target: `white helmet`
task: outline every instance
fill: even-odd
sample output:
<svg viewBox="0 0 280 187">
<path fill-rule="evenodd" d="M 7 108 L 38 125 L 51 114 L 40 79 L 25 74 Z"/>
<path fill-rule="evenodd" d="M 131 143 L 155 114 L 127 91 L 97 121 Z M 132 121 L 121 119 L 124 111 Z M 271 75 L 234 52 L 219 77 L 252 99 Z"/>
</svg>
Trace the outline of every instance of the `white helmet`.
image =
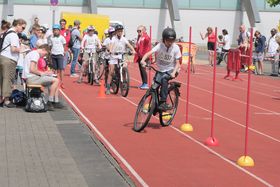
<svg viewBox="0 0 280 187">
<path fill-rule="evenodd" d="M 109 27 L 108 32 L 110 34 L 114 32 L 115 32 L 115 28 L 113 27 Z"/>
<path fill-rule="evenodd" d="M 108 35 L 108 29 L 105 29 L 104 32 L 105 35 Z"/>
</svg>

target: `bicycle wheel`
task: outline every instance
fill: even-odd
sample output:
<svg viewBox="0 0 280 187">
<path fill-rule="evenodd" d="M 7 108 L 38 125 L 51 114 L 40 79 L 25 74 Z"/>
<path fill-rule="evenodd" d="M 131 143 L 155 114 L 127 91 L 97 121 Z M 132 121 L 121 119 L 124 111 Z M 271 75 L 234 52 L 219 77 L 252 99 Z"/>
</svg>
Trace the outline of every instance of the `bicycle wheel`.
<svg viewBox="0 0 280 187">
<path fill-rule="evenodd" d="M 99 81 L 102 77 L 104 73 L 105 69 L 104 63 L 105 63 L 103 60 L 99 59 L 96 64 L 96 70 L 97 78 Z"/>
<path fill-rule="evenodd" d="M 165 111 L 161 111 L 159 112 L 160 124 L 163 126 L 169 126 L 171 123 L 176 113 L 178 105 L 179 98 L 179 94 L 177 90 L 177 88 L 173 88 L 169 90 L 167 99 L 166 103 L 171 106 L 172 106 L 171 110 Z"/>
<path fill-rule="evenodd" d="M 93 71 L 92 63 L 93 62 L 89 61 L 89 65 L 88 70 L 89 71 L 88 76 L 88 80 L 89 84 L 93 85 L 94 80 L 94 76 Z"/>
<path fill-rule="evenodd" d="M 128 69 L 125 67 L 123 67 L 122 72 L 122 79 L 123 79 L 120 83 L 121 94 L 124 98 L 125 97 L 128 95 L 130 83 L 129 74 Z"/>
<path fill-rule="evenodd" d="M 112 78 L 111 85 L 110 83 L 111 91 L 110 89 L 111 93 L 116 94 L 118 93 L 119 87 L 119 79 L 117 75 L 115 74 L 117 73 L 115 73 Z"/>
<path fill-rule="evenodd" d="M 67 64 L 70 64 L 71 63 L 73 59 L 73 55 L 70 49 L 68 49 L 67 53 L 66 51 L 67 55 Z"/>
<path fill-rule="evenodd" d="M 142 98 L 138 105 L 135 116 L 134 121 L 133 131 L 139 132 L 143 130 L 147 125 L 152 115 L 155 108 L 155 93 L 153 92 L 147 92 Z"/>
<path fill-rule="evenodd" d="M 227 65 L 228 57 L 228 53 L 225 53 L 223 56 L 223 60 Z"/>
</svg>

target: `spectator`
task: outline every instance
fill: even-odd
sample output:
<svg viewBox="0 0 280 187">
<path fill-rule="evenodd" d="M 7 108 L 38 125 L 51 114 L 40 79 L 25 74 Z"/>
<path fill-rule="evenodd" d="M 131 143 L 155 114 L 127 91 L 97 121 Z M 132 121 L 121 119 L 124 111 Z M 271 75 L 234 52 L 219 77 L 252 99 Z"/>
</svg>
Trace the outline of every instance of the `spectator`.
<svg viewBox="0 0 280 187">
<path fill-rule="evenodd" d="M 134 62 L 137 62 L 139 66 L 140 73 L 142 81 L 142 85 L 140 85 L 140 89 L 148 89 L 149 87 L 147 83 L 147 77 L 146 68 L 141 65 L 141 63 L 140 63 L 144 55 L 151 50 L 151 40 L 147 33 L 146 34 L 146 30 L 145 26 L 141 25 L 137 27 L 137 30 L 138 36 L 135 49 L 136 53 L 134 57 Z"/>
<path fill-rule="evenodd" d="M 214 60 L 214 52 L 215 48 L 216 36 L 211 27 L 209 27 L 207 28 L 207 32 L 203 37 L 203 35 L 201 32 L 200 35 L 202 40 L 205 40 L 203 39 L 208 38 L 207 48 L 208 50 L 208 55 L 209 65 L 213 66 Z"/>
<path fill-rule="evenodd" d="M 276 41 L 276 37 L 277 31 L 274 27 L 271 31 L 271 35 L 268 41 L 268 45 L 266 51 L 266 56 L 267 58 L 271 58 L 273 59 L 272 64 L 272 72 L 271 76 L 278 76 L 278 70 L 279 62 L 278 64 L 279 58 L 279 52 L 278 54 L 277 50 L 279 46 L 277 42 Z"/>
<path fill-rule="evenodd" d="M 60 35 L 64 37 L 66 41 L 66 44 L 64 48 L 64 51 L 68 51 L 68 46 L 70 39 L 70 30 L 66 28 L 67 21 L 65 19 L 61 19 L 60 22 L 61 31 L 60 29 Z M 67 64 L 67 60 L 68 60 L 70 54 L 66 52 L 64 57 L 64 61 L 63 65 L 64 67 L 65 68 Z"/>
<path fill-rule="evenodd" d="M 221 65 L 220 64 L 223 59 L 225 54 L 228 53 L 229 50 L 231 45 L 230 38 L 228 34 L 228 31 L 225 29 L 223 29 L 222 32 L 223 36 L 222 43 L 223 47 L 222 45 L 222 55 L 217 64 L 217 65 Z"/>
<path fill-rule="evenodd" d="M 3 46 L 0 57 L 0 103 L 3 103 L 3 106 L 8 107 L 16 107 L 13 103 L 9 101 L 9 98 L 12 92 L 13 81 L 15 76 L 16 70 L 17 61 L 19 57 L 19 53 L 22 51 L 20 47 L 19 37 L 18 37 L 17 33 L 20 33 L 25 29 L 26 25 L 26 21 L 22 19 L 17 19 L 13 21 L 12 26 L 8 31 L 14 31 L 10 33 L 4 38 L 3 45 Z"/>
<path fill-rule="evenodd" d="M 10 29 L 11 25 L 10 22 L 3 20 L 1 22 L 1 27 L 0 36 L 9 29 Z"/>
<path fill-rule="evenodd" d="M 258 31 L 255 31 L 255 32 L 254 36 L 256 37 L 255 44 L 255 50 L 256 54 L 255 59 L 257 63 L 257 74 L 262 75 L 263 75 L 263 63 L 265 47 L 266 40 L 265 36 L 261 35 L 262 34 Z"/>
<path fill-rule="evenodd" d="M 40 27 L 41 33 L 36 43 L 36 47 L 38 48 L 40 46 L 44 44 L 48 44 L 48 42 L 46 36 L 47 29 L 43 26 Z"/>
<path fill-rule="evenodd" d="M 32 49 L 36 48 L 36 44 L 38 39 L 40 38 L 42 34 L 41 27 L 38 25 L 34 25 L 33 27 L 33 31 L 34 31 L 30 38 L 30 48 Z"/>
<path fill-rule="evenodd" d="M 249 46 L 250 32 L 247 32 L 246 29 L 245 25 L 243 23 L 239 28 L 240 33 L 237 39 L 239 50 L 240 48 L 241 54 L 242 55 L 244 55 L 249 56 L 250 50 L 249 51 Z M 247 68 L 247 67 L 249 63 L 249 58 L 244 56 L 242 57 L 241 58 L 241 64 L 246 72 Z"/>
<path fill-rule="evenodd" d="M 26 55 L 24 62 L 24 66 L 23 77 L 26 78 L 28 84 L 38 84 L 40 85 L 49 87 L 49 96 L 47 106 L 48 104 L 48 109 L 51 110 L 54 108 L 62 108 L 63 106 L 59 103 L 58 92 L 59 84 L 59 80 L 51 75 L 53 75 L 53 71 L 48 71 L 42 72 L 37 69 L 37 64 L 40 57 L 44 57 L 45 56 L 49 53 L 50 49 L 48 45 L 49 44 L 43 44 L 37 49 L 30 52 Z"/>
<path fill-rule="evenodd" d="M 75 69 L 78 59 L 80 52 L 82 38 L 79 30 L 81 22 L 79 20 L 75 20 L 74 22 L 74 26 L 72 30 L 71 31 L 71 39 L 73 43 L 73 47 L 71 48 L 73 55 L 73 60 L 71 64 L 70 75 L 70 77 L 78 77 L 77 73 L 76 75 Z"/>
<path fill-rule="evenodd" d="M 64 52 L 66 42 L 65 38 L 61 35 L 60 34 L 60 25 L 58 24 L 54 24 L 53 27 L 53 37 L 52 35 L 49 39 L 49 44 L 51 47 L 51 52 L 52 62 L 53 68 L 56 72 L 57 73 L 61 83 L 62 85 L 62 82 L 64 74 Z"/>
<path fill-rule="evenodd" d="M 34 33 L 34 29 L 32 28 L 36 25 L 39 25 L 39 19 L 40 18 L 36 17 L 34 18 L 34 22 L 30 27 L 28 31 L 30 35 L 33 35 Z"/>
</svg>

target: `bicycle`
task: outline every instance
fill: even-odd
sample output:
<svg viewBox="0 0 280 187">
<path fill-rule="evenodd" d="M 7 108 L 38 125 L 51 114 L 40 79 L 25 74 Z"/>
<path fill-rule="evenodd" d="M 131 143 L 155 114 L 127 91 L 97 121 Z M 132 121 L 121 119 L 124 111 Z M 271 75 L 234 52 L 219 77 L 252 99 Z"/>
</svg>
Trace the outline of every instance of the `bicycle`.
<svg viewBox="0 0 280 187">
<path fill-rule="evenodd" d="M 98 67 L 97 63 L 98 64 L 94 58 L 94 53 L 95 53 L 94 51 L 90 49 L 86 49 L 86 51 L 88 51 L 89 56 L 89 60 L 88 60 L 89 62 L 87 70 L 88 83 L 92 85 L 93 85 L 94 81 L 94 77 L 96 72 L 98 72 L 97 67 Z"/>
<path fill-rule="evenodd" d="M 225 64 L 227 64 L 228 56 L 228 52 L 222 51 L 217 51 L 217 55 L 216 60 L 217 58 L 217 62 L 218 66 L 221 62 L 223 62 L 224 60 Z"/>
<path fill-rule="evenodd" d="M 158 112 L 159 114 L 159 118 L 161 126 L 165 127 L 170 125 L 175 116 L 178 106 L 179 99 L 180 93 L 179 89 L 181 85 L 180 83 L 174 81 L 168 83 L 168 96 L 166 102 L 170 106 L 170 110 L 164 111 L 158 109 L 159 103 L 159 91 L 161 87 L 160 79 L 159 81 L 158 79 L 158 75 L 163 74 L 164 74 L 165 78 L 171 80 L 171 76 L 170 74 L 157 71 L 154 67 L 150 66 L 146 66 L 149 68 L 153 69 L 156 73 L 154 77 L 154 80 L 151 86 L 147 91 L 140 101 L 137 108 L 134 120 L 134 124 L 133 129 L 134 131 L 139 132 L 143 130 L 147 125 L 149 122 L 152 115 L 156 116 Z"/>
<path fill-rule="evenodd" d="M 122 97 L 126 97 L 128 95 L 130 83 L 129 73 L 127 68 L 127 64 L 124 59 L 124 55 L 127 54 L 131 55 L 129 54 L 131 53 L 115 53 L 115 55 L 122 55 L 122 59 L 120 59 L 118 60 L 118 64 L 115 65 L 115 71 L 112 77 L 112 80 L 110 84 L 111 89 L 113 94 L 117 94 L 120 88 Z"/>
<path fill-rule="evenodd" d="M 100 80 L 105 72 L 106 66 L 105 53 L 104 49 L 99 50 L 97 51 L 98 57 L 97 61 L 96 68 L 97 79 Z"/>
</svg>

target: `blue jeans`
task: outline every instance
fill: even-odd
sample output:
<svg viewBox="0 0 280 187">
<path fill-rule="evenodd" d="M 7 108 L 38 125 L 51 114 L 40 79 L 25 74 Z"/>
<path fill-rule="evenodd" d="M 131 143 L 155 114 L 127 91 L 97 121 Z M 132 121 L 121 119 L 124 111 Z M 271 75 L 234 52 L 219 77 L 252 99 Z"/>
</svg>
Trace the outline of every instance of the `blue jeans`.
<svg viewBox="0 0 280 187">
<path fill-rule="evenodd" d="M 72 50 L 73 56 L 73 60 L 71 64 L 71 67 L 70 74 L 74 74 L 75 73 L 75 69 L 78 59 L 78 57 L 80 53 L 80 49 L 74 48 L 70 49 Z"/>
</svg>

